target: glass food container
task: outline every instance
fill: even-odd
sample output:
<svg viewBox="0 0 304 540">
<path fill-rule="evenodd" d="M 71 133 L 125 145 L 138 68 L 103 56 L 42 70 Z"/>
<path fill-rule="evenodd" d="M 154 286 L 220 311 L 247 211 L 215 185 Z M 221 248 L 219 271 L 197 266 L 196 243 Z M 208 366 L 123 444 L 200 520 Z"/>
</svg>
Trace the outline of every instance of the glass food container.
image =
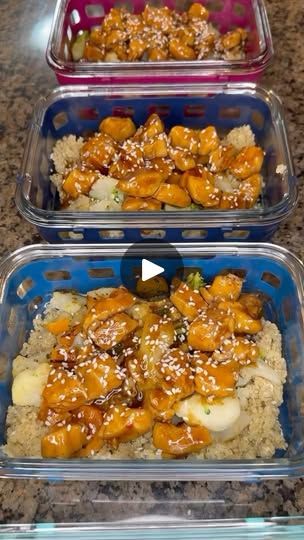
<svg viewBox="0 0 304 540">
<path fill-rule="evenodd" d="M 80 30 L 88 30 L 101 23 L 105 14 L 109 12 L 111 8 L 122 6 L 121 2 L 108 0 L 58 0 L 46 54 L 47 62 L 54 71 L 60 84 L 82 84 L 137 83 L 182 82 L 191 81 L 212 83 L 226 81 L 239 81 L 256 82 L 263 73 L 270 63 L 273 55 L 272 39 L 266 11 L 263 0 L 205 0 L 201 2 L 210 10 L 210 21 L 222 32 L 226 32 L 236 27 L 243 27 L 249 31 L 249 37 L 245 59 L 239 60 L 225 60 L 215 59 L 188 61 L 164 61 L 155 63 L 147 62 L 105 62 L 99 63 L 85 62 L 74 62 L 71 56 L 70 49 L 75 37 Z M 186 10 L 192 2 L 189 0 L 180 2 L 175 0 L 160 0 L 156 6 L 167 6 L 178 11 Z M 143 10 L 147 2 L 140 0 L 131 0 L 127 3 L 123 3 L 128 9 L 137 13 Z"/>
<path fill-rule="evenodd" d="M 16 203 L 22 216 L 37 227 L 42 237 L 49 242 L 105 242 L 122 241 L 133 242 L 145 239 L 160 238 L 168 242 L 193 241 L 264 241 L 270 239 L 281 222 L 285 220 L 295 207 L 297 199 L 297 185 L 286 130 L 281 102 L 274 93 L 253 84 L 244 83 L 232 84 L 172 85 L 113 87 L 62 87 L 53 91 L 36 106 L 30 127 L 16 193 Z M 163 212 L 82 212 L 58 211 L 59 202 L 55 187 L 50 180 L 51 165 L 50 156 L 56 140 L 68 134 L 84 135 L 97 130 L 101 119 L 107 115 L 132 116 L 136 125 L 143 123 L 152 112 L 159 113 L 167 129 L 177 124 L 199 129 L 212 124 L 221 133 L 225 133 L 235 127 L 250 124 L 258 143 L 266 152 L 262 172 L 264 183 L 260 204 L 249 210 L 219 210 L 207 209 L 188 212 L 177 211 Z M 280 164 L 283 174 L 277 174 L 277 168 Z"/>
<path fill-rule="evenodd" d="M 0 455 L 0 477 L 43 478 L 50 481 L 63 479 L 86 480 L 149 480 L 153 481 L 186 480 L 228 480 L 251 481 L 270 478 L 297 477 L 304 475 L 304 428 L 303 405 L 304 372 L 303 367 L 304 341 L 304 266 L 293 254 L 278 246 L 267 244 L 193 244 L 175 244 L 183 260 L 184 267 L 200 269 L 207 282 L 219 272 L 232 271 L 245 275 L 245 290 L 261 292 L 264 299 L 264 317 L 276 323 L 282 335 L 283 354 L 286 360 L 288 373 L 284 391 L 284 400 L 280 410 L 280 421 L 287 444 L 287 451 L 279 451 L 272 459 L 222 460 L 203 460 L 192 458 L 181 460 L 125 460 L 16 458 Z M 41 312 L 54 290 L 76 290 L 82 292 L 101 287 L 117 286 L 121 283 L 120 268 L 122 258 L 128 246 L 122 245 L 53 245 L 37 245 L 21 248 L 3 260 L 0 266 L 0 350 L 1 370 L 0 393 L 0 444 L 4 444 L 6 411 L 11 401 L 12 359 L 17 355 L 26 339 L 35 316 Z M 166 246 L 159 244 L 148 244 L 149 254 L 156 263 L 167 268 L 165 276 L 171 280 L 172 267 L 165 262 L 168 257 Z"/>
</svg>

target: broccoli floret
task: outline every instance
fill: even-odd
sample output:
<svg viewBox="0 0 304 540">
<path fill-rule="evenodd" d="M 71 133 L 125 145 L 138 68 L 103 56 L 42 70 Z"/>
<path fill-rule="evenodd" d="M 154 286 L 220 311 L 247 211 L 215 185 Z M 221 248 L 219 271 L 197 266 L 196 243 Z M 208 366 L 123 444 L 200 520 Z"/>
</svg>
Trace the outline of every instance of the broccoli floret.
<svg viewBox="0 0 304 540">
<path fill-rule="evenodd" d="M 198 210 L 202 208 L 202 206 L 195 203 L 191 203 L 190 208 L 191 212 L 192 211 Z"/>
<path fill-rule="evenodd" d="M 188 275 L 186 282 L 189 287 L 194 290 L 198 290 L 205 285 L 205 284 L 204 280 L 200 272 L 195 272 L 197 273 L 192 273 Z"/>
<path fill-rule="evenodd" d="M 121 203 L 123 198 L 122 192 L 121 192 L 116 188 L 114 188 L 112 192 L 112 196 L 113 200 L 117 203 Z"/>
</svg>

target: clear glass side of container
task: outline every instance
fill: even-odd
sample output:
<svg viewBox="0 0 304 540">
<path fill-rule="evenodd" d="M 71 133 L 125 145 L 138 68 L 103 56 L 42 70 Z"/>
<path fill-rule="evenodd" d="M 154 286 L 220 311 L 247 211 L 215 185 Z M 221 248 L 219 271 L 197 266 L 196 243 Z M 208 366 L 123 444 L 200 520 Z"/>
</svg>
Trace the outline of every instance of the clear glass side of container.
<svg viewBox="0 0 304 540">
<path fill-rule="evenodd" d="M 130 212 L 79 212 L 55 211 L 58 204 L 56 192 L 49 179 L 50 169 L 50 157 L 55 140 L 67 134 L 81 135 L 85 132 L 97 130 L 100 118 L 108 114 L 132 114 L 137 122 L 143 122 L 152 111 L 160 113 L 167 127 L 179 123 L 198 128 L 212 123 L 223 133 L 235 127 L 248 123 L 254 131 L 257 141 L 266 151 L 263 173 L 265 181 L 261 207 L 248 210 L 209 210 L 191 212 L 191 223 L 207 226 L 238 224 L 275 224 L 288 216 L 297 202 L 297 188 L 281 102 L 274 93 L 252 84 L 240 83 L 238 84 L 190 85 L 158 85 L 151 87 L 140 85 L 127 87 L 115 86 L 110 88 L 98 87 L 61 87 L 42 100 L 35 109 L 17 187 L 17 206 L 24 217 L 37 226 L 51 227 L 72 225 L 78 227 L 110 226 L 114 227 L 180 227 L 185 214 L 181 212 L 146 212 L 143 216 Z M 284 175 L 277 174 L 277 165 L 283 165 Z"/>
<path fill-rule="evenodd" d="M 240 460 L 186 460 L 177 462 L 173 460 L 124 460 L 54 460 L 30 458 L 9 458 L 2 453 L 0 457 L 0 472 L 3 477 L 42 478 L 54 481 L 62 479 L 93 480 L 147 480 L 154 481 L 173 480 L 237 480 L 241 481 L 302 475 L 304 471 L 304 424 L 301 405 L 303 396 L 304 378 L 302 366 L 304 351 L 304 312 L 303 266 L 298 259 L 285 249 L 268 244 L 176 244 L 186 266 L 200 267 L 207 279 L 230 267 L 246 273 L 246 281 L 250 290 L 258 290 L 265 295 L 265 317 L 277 323 L 282 334 L 284 355 L 288 365 L 288 377 L 285 385 L 284 404 L 280 412 L 280 419 L 288 445 L 288 450 L 270 459 Z M 0 444 L 5 441 L 5 422 L 6 410 L 10 403 L 11 361 L 18 353 L 31 327 L 33 318 L 41 311 L 53 290 L 65 288 L 85 291 L 102 286 L 117 286 L 120 282 L 120 263 L 127 246 L 118 244 L 114 246 L 51 246 L 41 245 L 22 248 L 4 260 L 0 268 L 0 349 L 2 361 L 0 437 Z M 149 245 L 149 251 L 159 258 L 160 264 L 164 264 L 167 249 L 161 245 Z M 113 270 L 111 277 L 96 278 L 91 276 L 90 269 L 109 267 Z M 50 269 L 57 278 L 50 281 L 47 276 Z M 14 324 L 9 321 L 12 313 Z"/>
<path fill-rule="evenodd" d="M 50 539 L 65 540 L 69 538 L 93 540 L 137 540 L 215 540 L 223 539 L 256 540 L 265 540 L 269 539 L 284 540 L 302 539 L 304 532 L 304 520 L 302 516 L 280 518 L 275 517 L 267 519 L 257 518 L 238 520 L 221 520 L 194 522 L 168 522 L 163 524 L 139 521 L 135 522 L 115 524 L 111 527 L 107 527 L 105 523 L 76 523 L 70 524 L 46 523 L 11 525 L 0 525 L 0 539 L 13 538 L 17 540 L 43 540 Z M 120 503 L 112 505 L 119 511 Z"/>
</svg>

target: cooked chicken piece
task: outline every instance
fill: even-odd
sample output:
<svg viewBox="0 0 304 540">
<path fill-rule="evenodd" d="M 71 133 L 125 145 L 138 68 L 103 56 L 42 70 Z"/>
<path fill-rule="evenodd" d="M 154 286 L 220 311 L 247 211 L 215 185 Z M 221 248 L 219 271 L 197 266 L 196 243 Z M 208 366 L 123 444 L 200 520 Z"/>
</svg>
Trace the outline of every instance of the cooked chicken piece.
<svg viewBox="0 0 304 540">
<path fill-rule="evenodd" d="M 218 206 L 220 201 L 220 191 L 215 185 L 215 176 L 206 169 L 203 169 L 200 174 L 200 176 L 194 176 L 190 174 L 187 179 L 187 188 L 190 194 L 192 199 L 196 204 L 200 204 L 205 207 L 209 207 Z"/>
<path fill-rule="evenodd" d="M 230 396 L 234 393 L 237 376 L 237 370 L 234 369 L 235 364 L 230 363 L 224 364 L 217 363 L 215 360 L 211 362 L 203 353 L 196 352 L 193 357 L 193 364 L 196 370 L 195 377 L 195 388 L 198 393 L 204 397 L 210 397 L 221 398 Z"/>
<path fill-rule="evenodd" d="M 103 415 L 101 411 L 96 406 L 90 405 L 84 405 L 78 409 L 74 411 L 75 421 L 86 426 L 88 431 L 91 435 L 95 435 L 97 431 L 101 428 L 103 421 Z"/>
<path fill-rule="evenodd" d="M 176 168 L 182 171 L 186 171 L 192 169 L 196 166 L 196 163 L 193 154 L 184 150 L 181 150 L 176 148 L 172 148 L 169 150 L 169 154 L 172 160 L 174 161 Z"/>
<path fill-rule="evenodd" d="M 134 351 L 134 352 L 127 356 L 125 363 L 127 371 L 130 376 L 137 385 L 139 389 L 144 389 L 146 384 L 145 371 L 146 363 L 142 359 L 138 353 Z M 152 387 L 155 383 L 156 384 L 153 380 L 153 384 L 149 385 Z"/>
<path fill-rule="evenodd" d="M 180 349 L 176 348 L 174 349 L 170 349 L 165 353 L 157 364 L 156 370 L 158 374 L 157 378 L 159 387 L 161 387 L 165 394 L 169 396 L 175 396 L 175 400 L 180 400 L 192 394 L 194 390 L 194 378 L 192 373 L 189 355 Z"/>
<path fill-rule="evenodd" d="M 262 188 L 262 176 L 259 174 L 255 174 L 243 180 L 240 186 L 238 197 L 239 207 L 242 208 L 252 208 L 256 203 L 258 199 L 261 194 Z"/>
<path fill-rule="evenodd" d="M 138 129 L 136 133 L 134 138 L 135 140 L 140 139 L 138 140 L 148 141 L 156 137 L 164 132 L 164 125 L 162 121 L 156 113 L 152 113 L 148 118 L 143 126 Z"/>
<path fill-rule="evenodd" d="M 177 60 L 192 60 L 196 59 L 196 55 L 195 50 L 191 47 L 187 45 L 182 41 L 176 38 L 174 38 L 169 41 L 169 50 L 173 58 Z"/>
<path fill-rule="evenodd" d="M 244 365 L 248 365 L 252 363 L 256 363 L 260 355 L 258 347 L 256 343 L 247 339 L 247 338 L 238 336 L 237 338 L 224 340 L 220 351 L 214 351 L 212 358 L 217 362 L 228 362 L 238 364 L 238 370 Z"/>
<path fill-rule="evenodd" d="M 186 45 L 193 47 L 195 43 L 195 33 L 193 29 L 191 27 L 187 26 L 179 26 L 179 28 L 175 31 L 174 36 L 175 37 L 181 42 Z"/>
<path fill-rule="evenodd" d="M 117 43 L 110 51 L 106 52 L 105 59 L 105 61 L 110 62 L 112 62 L 127 61 L 128 57 L 128 50 L 127 46 L 125 42 L 120 42 L 122 43 Z"/>
<path fill-rule="evenodd" d="M 205 428 L 200 426 L 198 427 L 191 427 L 185 424 L 175 426 L 171 424 L 161 423 L 156 423 L 153 432 L 153 443 L 155 447 L 161 450 L 165 455 L 172 456 L 184 456 L 199 451 L 212 442 L 209 431 Z"/>
<path fill-rule="evenodd" d="M 234 312 L 235 324 L 235 332 L 243 334 L 256 334 L 261 331 L 263 327 L 261 320 L 257 320 L 252 318 L 245 310 L 240 310 L 236 309 Z"/>
<path fill-rule="evenodd" d="M 67 317 L 60 317 L 60 318 L 50 321 L 45 324 L 45 327 L 48 331 L 57 336 L 57 335 L 65 333 L 68 329 L 70 325 L 71 321 L 71 318 Z"/>
<path fill-rule="evenodd" d="M 83 145 L 80 152 L 80 156 L 83 162 L 90 166 L 94 168 L 101 169 L 108 166 L 114 155 L 117 150 L 117 146 L 113 138 L 106 134 L 102 133 L 98 133 L 87 140 Z"/>
<path fill-rule="evenodd" d="M 201 169 L 197 167 L 192 168 L 194 169 L 185 170 L 180 177 L 179 184 L 183 189 L 187 189 L 188 191 L 188 180 L 191 176 L 199 178 L 201 178 Z"/>
<path fill-rule="evenodd" d="M 70 345 L 65 347 L 63 347 L 60 345 L 56 345 L 52 350 L 50 354 L 50 361 L 54 364 L 59 364 L 63 362 L 64 362 L 70 366 L 72 366 L 77 363 L 77 352 L 76 348 L 70 348 Z"/>
<path fill-rule="evenodd" d="M 233 161 L 235 157 L 236 153 L 236 149 L 232 145 L 226 146 L 221 145 L 211 152 L 209 158 L 209 162 L 211 166 L 211 172 L 222 172 L 229 168 Z"/>
<path fill-rule="evenodd" d="M 205 302 L 201 296 L 198 291 L 193 290 L 185 283 L 181 283 L 179 287 L 171 294 L 170 299 L 171 301 L 184 317 L 191 321 L 195 319 L 199 314 L 206 306 Z"/>
<path fill-rule="evenodd" d="M 239 302 L 233 302 L 227 301 L 225 302 L 220 302 L 218 306 L 220 310 L 221 309 L 229 313 L 235 322 L 235 332 L 238 333 L 251 334 L 255 334 L 262 330 L 262 325 L 261 320 L 257 320 L 252 318 L 246 311 L 244 306 Z"/>
<path fill-rule="evenodd" d="M 120 387 L 124 379 L 124 376 L 114 359 L 106 353 L 100 355 L 86 361 L 82 362 L 77 366 L 76 371 L 79 376 L 82 380 L 88 396 L 88 400 L 93 400 L 106 397 L 111 391 Z"/>
<path fill-rule="evenodd" d="M 226 311 L 218 308 L 208 307 L 200 316 L 191 323 L 188 333 L 188 345 L 194 349 L 212 352 L 220 346 L 224 339 L 230 337 L 234 330 L 235 324 L 233 317 L 228 315 Z"/>
<path fill-rule="evenodd" d="M 100 123 L 99 127 L 99 131 L 105 133 L 111 137 L 117 142 L 121 143 L 130 137 L 134 135 L 136 131 L 136 127 L 134 123 L 130 118 L 114 117 L 108 116 Z"/>
<path fill-rule="evenodd" d="M 190 20 L 193 19 L 199 19 L 205 21 L 207 21 L 209 17 L 209 13 L 208 9 L 201 4 L 196 2 L 192 4 L 188 10 L 188 16 Z"/>
<path fill-rule="evenodd" d="M 57 345 L 52 349 L 50 358 L 53 363 L 64 362 L 71 367 L 76 364 L 87 358 L 94 353 L 94 348 L 93 344 L 87 341 L 84 335 L 81 331 L 81 326 L 80 324 L 71 328 L 67 333 L 57 336 Z"/>
<path fill-rule="evenodd" d="M 201 60 L 208 57 L 212 54 L 214 50 L 216 45 L 216 41 L 217 37 L 215 33 L 208 35 L 204 38 L 200 40 L 199 47 L 198 58 Z"/>
<path fill-rule="evenodd" d="M 101 350 L 106 351 L 114 347 L 119 343 L 120 343 L 137 328 L 138 324 L 139 323 L 124 313 L 118 313 L 105 321 L 94 321 L 88 330 L 88 336 Z"/>
<path fill-rule="evenodd" d="M 154 195 L 155 198 L 163 203 L 168 204 L 181 208 L 185 208 L 191 204 L 191 200 L 187 192 L 179 186 L 174 184 L 170 184 L 162 184 Z"/>
<path fill-rule="evenodd" d="M 97 171 L 83 170 L 76 168 L 69 173 L 62 183 L 62 187 L 65 192 L 70 198 L 75 199 L 81 194 L 88 194 L 91 188 L 94 183 L 98 178 L 99 174 Z"/>
<path fill-rule="evenodd" d="M 126 34 L 124 30 L 117 29 L 113 29 L 108 32 L 105 36 L 105 45 L 107 50 L 116 50 L 116 47 L 124 43 Z M 121 126 L 123 130 L 126 126 L 124 124 Z M 117 125 L 117 129 L 119 129 L 120 125 Z M 132 134 L 125 138 L 127 138 L 133 134 L 134 133 L 130 133 Z"/>
<path fill-rule="evenodd" d="M 49 408 L 46 402 L 43 400 L 38 411 L 37 418 L 43 422 L 48 426 L 54 426 L 58 423 L 64 425 L 72 420 L 72 413 L 68 411 L 63 411 L 57 412 Z"/>
<path fill-rule="evenodd" d="M 182 176 L 180 173 L 174 171 L 174 172 L 171 173 L 167 180 L 167 183 L 170 184 L 179 185 L 181 184 L 181 180 Z M 180 186 L 183 187 L 185 186 Z M 184 174 L 186 174 L 185 172 Z"/>
<path fill-rule="evenodd" d="M 128 195 L 135 197 L 152 197 L 155 193 L 163 181 L 163 177 L 161 173 L 151 169 L 139 169 L 134 172 L 134 173 L 130 178 L 126 180 L 122 179 L 118 181 L 117 188 Z"/>
<path fill-rule="evenodd" d="M 146 161 L 145 165 L 147 169 L 151 169 L 155 171 L 160 174 L 161 174 L 162 180 L 163 182 L 167 180 L 171 174 L 175 167 L 175 165 L 171 158 L 162 158 L 158 157 L 150 161 Z"/>
<path fill-rule="evenodd" d="M 143 152 L 141 148 L 136 144 L 131 143 L 129 140 L 125 142 L 124 147 L 120 149 L 119 154 L 119 159 L 114 161 L 110 166 L 109 171 L 109 175 L 114 178 L 120 180 L 127 180 L 132 177 L 137 170 L 142 168 L 145 164 L 143 156 Z"/>
<path fill-rule="evenodd" d="M 97 434 L 93 436 L 85 446 L 75 453 L 73 457 L 81 457 L 79 458 L 88 457 L 92 458 L 91 457 L 98 453 L 105 443 L 104 439 L 97 432 Z"/>
<path fill-rule="evenodd" d="M 89 41 L 95 45 L 102 47 L 104 44 L 104 33 L 101 28 L 102 27 L 93 27 L 91 31 L 90 32 L 90 36 Z"/>
<path fill-rule="evenodd" d="M 239 299 L 241 292 L 243 284 L 243 279 L 231 273 L 225 275 L 217 275 L 214 279 L 211 286 L 208 290 L 208 293 L 212 295 L 215 300 L 230 300 L 235 301 Z"/>
<path fill-rule="evenodd" d="M 161 210 L 161 206 L 162 206 L 161 202 L 155 199 L 151 198 L 145 198 L 145 199 L 138 197 L 126 197 L 122 204 L 122 211 L 129 211 L 133 212 L 140 211 L 157 211 Z"/>
<path fill-rule="evenodd" d="M 221 38 L 221 43 L 224 50 L 229 50 L 233 49 L 242 45 L 245 40 L 246 40 L 248 35 L 247 31 L 242 28 L 238 28 L 236 29 L 228 32 L 224 35 Z"/>
<path fill-rule="evenodd" d="M 217 149 L 220 143 L 220 140 L 217 134 L 215 126 L 209 126 L 199 132 L 199 154 L 202 156 L 207 156 L 213 151 Z"/>
<path fill-rule="evenodd" d="M 142 14 L 143 19 L 146 24 L 147 25 L 160 30 L 170 33 L 174 29 L 173 22 L 173 14 L 171 10 L 167 6 L 161 7 L 156 7 L 147 4 Z"/>
<path fill-rule="evenodd" d="M 144 143 L 143 148 L 143 153 L 145 158 L 149 160 L 166 157 L 168 154 L 168 143 L 165 134 L 162 134 L 151 140 Z"/>
<path fill-rule="evenodd" d="M 107 319 L 117 313 L 124 311 L 132 306 L 136 300 L 134 296 L 123 287 L 115 288 L 107 297 L 93 299 L 92 296 L 90 301 L 88 296 L 87 299 L 89 313 L 87 314 L 83 323 L 83 327 L 85 331 L 96 321 L 102 321 Z"/>
<path fill-rule="evenodd" d="M 102 24 L 102 29 L 107 32 L 115 28 L 119 29 L 123 29 L 124 27 L 124 22 L 123 18 L 124 14 L 124 10 L 123 10 L 119 8 L 111 8 L 111 9 L 105 18 Z"/>
<path fill-rule="evenodd" d="M 153 47 L 149 49 L 148 54 L 148 60 L 154 62 L 167 60 L 169 55 L 169 51 L 167 49 L 163 48 L 155 47 Z"/>
<path fill-rule="evenodd" d="M 85 404 L 88 398 L 86 388 L 78 376 L 70 371 L 62 367 L 54 368 L 50 371 L 47 383 L 43 391 L 42 396 L 48 407 L 55 410 L 57 412 L 74 410 Z"/>
<path fill-rule="evenodd" d="M 128 59 L 129 61 L 133 61 L 140 60 L 140 59 L 147 48 L 147 44 L 145 40 L 139 37 L 134 36 L 134 37 L 130 39 L 129 43 L 128 54 Z"/>
<path fill-rule="evenodd" d="M 105 58 L 105 49 L 104 45 L 101 47 L 89 42 L 85 42 L 84 53 L 83 55 L 86 60 L 90 62 L 94 62 L 103 61 Z"/>
<path fill-rule="evenodd" d="M 127 27 L 131 36 L 137 36 L 143 31 L 144 27 L 143 21 L 141 15 L 127 12 L 125 12 L 124 16 L 124 20 L 125 24 Z"/>
<path fill-rule="evenodd" d="M 240 180 L 244 180 L 255 174 L 259 173 L 262 167 L 263 162 L 264 158 L 264 153 L 261 148 L 256 146 L 250 147 L 245 147 L 236 157 L 233 161 L 229 163 L 229 168 L 232 173 Z"/>
<path fill-rule="evenodd" d="M 173 407 L 177 400 L 175 394 L 168 395 L 162 388 L 151 388 L 145 392 L 145 407 L 149 409 L 154 418 L 158 419 L 162 421 L 168 421 L 172 419 L 175 413 L 174 409 Z"/>
<path fill-rule="evenodd" d="M 176 125 L 172 128 L 169 134 L 169 136 L 172 146 L 180 149 L 184 149 L 192 153 L 192 154 L 196 154 L 198 150 L 198 142 L 199 136 L 198 131 L 181 126 Z"/>
<path fill-rule="evenodd" d="M 135 303 L 132 307 L 127 310 L 128 315 L 129 315 L 138 322 L 140 327 L 142 327 L 144 323 L 144 321 L 146 317 L 150 311 L 150 307 L 148 302 L 142 301 L 137 301 L 139 302 Z"/>
<path fill-rule="evenodd" d="M 223 192 L 220 203 L 220 208 L 225 209 L 248 209 L 253 207 L 256 203 L 261 194 L 262 188 L 262 176 L 259 174 L 255 174 L 241 182 L 239 188 L 235 189 L 231 192 Z"/>
<path fill-rule="evenodd" d="M 243 305 L 247 312 L 252 318 L 257 319 L 261 318 L 263 313 L 263 302 L 261 296 L 260 296 L 256 293 L 242 293 L 239 299 L 239 302 Z"/>
<path fill-rule="evenodd" d="M 145 320 L 141 337 L 139 351 L 140 357 L 144 371 L 145 384 L 145 388 L 150 388 L 155 386 L 155 381 L 157 377 L 157 363 L 173 343 L 175 338 L 173 322 L 168 319 L 162 319 L 162 317 L 153 313 L 147 315 Z"/>
<path fill-rule="evenodd" d="M 120 441 L 130 441 L 150 431 L 152 427 L 152 415 L 148 410 L 141 408 L 134 408 L 136 409 L 129 408 L 123 404 L 111 405 L 105 417 L 103 425 L 101 429 L 100 433 L 105 440 L 113 439 L 114 438 Z"/>
<path fill-rule="evenodd" d="M 86 435 L 87 435 L 85 426 L 78 424 L 69 424 L 66 426 L 57 428 L 42 438 L 41 445 L 41 453 L 43 458 L 68 458 L 81 449 L 86 444 Z"/>
<path fill-rule="evenodd" d="M 158 300 L 151 301 L 150 300 L 149 305 L 152 311 L 161 316 L 168 317 L 173 323 L 182 319 L 182 315 L 181 314 L 174 305 L 172 305 L 171 299 L 167 298 L 166 298 Z M 180 284 L 180 279 L 179 282 Z"/>
</svg>

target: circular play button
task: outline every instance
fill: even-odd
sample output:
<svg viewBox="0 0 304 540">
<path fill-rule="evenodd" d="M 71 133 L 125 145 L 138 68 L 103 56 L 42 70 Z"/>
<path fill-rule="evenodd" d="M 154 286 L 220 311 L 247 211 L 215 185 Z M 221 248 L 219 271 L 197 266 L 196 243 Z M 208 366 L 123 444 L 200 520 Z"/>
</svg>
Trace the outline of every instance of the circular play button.
<svg viewBox="0 0 304 540">
<path fill-rule="evenodd" d="M 183 275 L 183 260 L 177 249 L 169 243 L 157 242 L 149 242 L 145 241 L 132 244 L 125 253 L 121 261 L 120 272 L 122 283 L 125 287 L 135 293 L 141 291 L 144 297 L 144 291 L 149 291 L 149 287 L 153 287 L 162 293 L 166 292 L 165 289 L 170 284 L 173 277 Z"/>
</svg>

